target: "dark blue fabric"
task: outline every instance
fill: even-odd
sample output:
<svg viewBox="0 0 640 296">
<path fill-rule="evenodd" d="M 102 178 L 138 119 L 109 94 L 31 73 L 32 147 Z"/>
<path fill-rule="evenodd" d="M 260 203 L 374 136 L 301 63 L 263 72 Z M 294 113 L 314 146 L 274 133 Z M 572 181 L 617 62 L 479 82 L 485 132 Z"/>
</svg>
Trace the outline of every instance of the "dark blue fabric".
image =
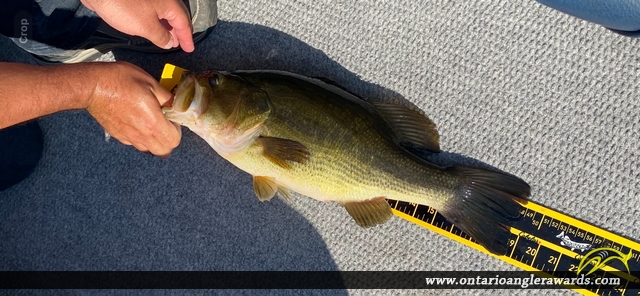
<svg viewBox="0 0 640 296">
<path fill-rule="evenodd" d="M 30 52 L 37 53 L 45 47 L 49 46 L 61 49 L 75 49 L 95 33 L 100 20 L 96 13 L 87 8 L 78 0 L 46 0 L 38 1 L 32 0 L 10 1 L 4 0 L 0 14 L 0 34 L 12 38 L 17 45 Z"/>
<path fill-rule="evenodd" d="M 4 190 L 20 182 L 33 172 L 41 157 L 43 148 L 43 141 L 41 129 L 36 121 L 32 121 L 0 130 L 0 191 Z"/>
<path fill-rule="evenodd" d="M 608 28 L 621 31 L 631 32 L 640 31 L 640 1 L 634 0 L 536 0 L 540 3 L 563 12 L 588 21 L 599 24 Z"/>
<path fill-rule="evenodd" d="M 85 111 L 66 111 L 43 117 L 39 120 L 44 136 L 44 149 L 42 158 L 35 170 L 26 180 L 0 193 L 0 270 L 131 270 L 339 270 L 317 229 L 290 205 L 307 201 L 311 207 L 327 207 L 332 206 L 302 197 L 286 202 L 276 197 L 270 202 L 259 202 L 253 193 L 251 177 L 217 155 L 200 137 L 185 129 L 180 146 L 166 160 L 142 153 L 113 139 L 109 142 L 104 141 L 104 129 Z M 129 61 L 141 67 L 155 77 L 159 77 L 164 63 L 169 62 L 196 71 L 208 68 L 230 70 L 254 68 L 288 70 L 311 76 L 321 76 L 348 83 L 349 88 L 364 96 L 379 98 L 383 92 L 379 86 L 363 81 L 318 50 L 287 34 L 267 27 L 235 22 L 220 22 L 209 36 L 202 41 L 193 53 L 142 54 L 129 50 L 114 51 L 117 60 Z M 5 38 L 0 38 L 0 61 L 28 61 L 29 56 Z M 324 291 L 284 291 L 292 295 L 347 295 L 345 290 Z M 83 294 L 87 291 L 52 291 L 64 295 Z M 199 294 L 199 291 L 171 291 L 177 294 Z M 138 291 L 124 291 L 122 295 L 139 294 Z M 342 222 L 353 223 L 345 213 Z M 234 293 L 253 295 L 256 291 Z M 220 291 L 224 296 L 235 291 Z M 282 294 L 268 290 L 266 294 Z M 360 258 L 368 254 L 353 254 Z"/>
</svg>

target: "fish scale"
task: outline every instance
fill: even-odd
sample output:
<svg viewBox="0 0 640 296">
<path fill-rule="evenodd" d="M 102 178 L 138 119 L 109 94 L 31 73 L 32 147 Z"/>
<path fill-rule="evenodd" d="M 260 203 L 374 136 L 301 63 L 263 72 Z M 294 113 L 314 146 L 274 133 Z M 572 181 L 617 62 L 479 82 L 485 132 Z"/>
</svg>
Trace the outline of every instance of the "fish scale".
<svg viewBox="0 0 640 296">
<path fill-rule="evenodd" d="M 438 167 L 413 150 L 439 152 L 439 137 L 435 125 L 422 113 L 399 105 L 384 103 L 368 103 L 330 82 L 281 71 L 238 71 L 230 73 L 210 70 L 198 73 L 185 73 L 176 86 L 173 106 L 162 108 L 166 118 L 186 126 L 205 139 L 216 152 L 240 169 L 253 176 L 255 194 L 262 201 L 271 199 L 277 192 L 284 194 L 290 190 L 315 199 L 339 202 L 360 226 L 368 227 L 383 223 L 393 214 L 385 198 L 418 204 L 428 204 L 436 208 L 460 228 L 467 232 L 492 253 L 504 254 L 507 250 L 508 228 L 505 223 L 518 216 L 517 210 L 520 202 L 525 202 L 530 194 L 530 186 L 517 177 L 484 169 L 465 167 Z"/>
<path fill-rule="evenodd" d="M 437 197 L 430 203 L 442 205 L 438 198 L 438 192 L 425 185 L 425 179 L 437 174 L 435 170 L 430 172 L 421 164 L 406 156 L 397 147 L 387 147 L 380 145 L 379 135 L 373 130 L 365 128 L 365 119 L 358 117 L 356 111 L 334 105 L 327 105 L 315 97 L 277 95 L 288 90 L 281 87 L 270 93 L 270 100 L 275 107 L 266 125 L 269 136 L 294 140 L 308 147 L 312 156 L 307 164 L 293 164 L 291 172 L 280 168 L 275 174 L 273 164 L 264 160 L 259 146 L 251 148 L 255 151 L 242 159 L 233 159 L 233 163 L 243 170 L 257 174 L 274 175 L 279 183 L 299 193 L 321 200 L 348 201 L 359 201 L 381 196 L 395 196 L 400 199 L 418 203 L 425 203 L 425 196 Z M 315 187 L 324 187 L 323 192 L 314 191 L 306 186 L 299 184 L 311 184 Z M 332 131 L 324 134 L 312 133 L 315 129 Z M 314 118 L 312 124 L 304 121 L 308 118 Z M 368 155 L 375 158 L 373 162 L 367 161 Z M 342 129 L 333 127 L 343 122 Z M 347 118 L 356 119 L 348 123 L 344 123 Z M 444 177 L 432 182 L 440 183 Z M 449 184 L 458 183 L 452 180 Z M 296 116 L 290 115 L 300 113 Z"/>
<path fill-rule="evenodd" d="M 596 254 L 605 251 L 612 254 L 615 250 L 625 254 L 631 254 L 631 258 L 626 261 L 620 260 L 612 260 L 600 266 L 590 276 L 591 278 L 600 277 L 620 277 L 621 284 L 610 288 L 594 287 L 567 286 L 585 295 L 640 295 L 640 276 L 637 272 L 640 268 L 640 243 L 620 236 L 530 201 L 519 209 L 522 218 L 510 224 L 509 253 L 500 257 L 488 252 L 467 234 L 445 219 L 434 207 L 407 202 L 388 200 L 393 212 L 397 216 L 509 263 L 531 272 L 543 272 L 546 277 L 558 277 L 562 274 L 578 274 L 578 267 L 594 257 L 587 257 L 588 252 L 595 251 Z M 177 84 L 183 69 L 167 64 L 163 72 L 160 82 L 166 89 L 171 90 Z M 567 240 L 580 244 L 589 244 L 592 251 L 576 249 L 572 251 Z M 335 169 L 338 164 L 325 160 L 322 165 L 329 169 Z M 586 273 L 593 265 L 588 263 L 582 272 Z M 627 273 L 627 266 L 633 272 Z M 566 236 L 559 237 L 562 232 Z"/>
</svg>

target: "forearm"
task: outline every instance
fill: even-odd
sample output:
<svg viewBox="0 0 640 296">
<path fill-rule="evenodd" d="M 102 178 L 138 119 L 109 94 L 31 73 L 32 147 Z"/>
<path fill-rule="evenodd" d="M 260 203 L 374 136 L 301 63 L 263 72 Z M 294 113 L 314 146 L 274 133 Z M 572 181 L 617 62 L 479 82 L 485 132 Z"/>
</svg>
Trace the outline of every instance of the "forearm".
<svg viewBox="0 0 640 296">
<path fill-rule="evenodd" d="M 95 88 L 96 67 L 94 63 L 48 66 L 37 66 L 22 64 L 1 62 L 0 82 L 0 129 L 25 121 L 64 110 L 85 108 Z"/>
</svg>

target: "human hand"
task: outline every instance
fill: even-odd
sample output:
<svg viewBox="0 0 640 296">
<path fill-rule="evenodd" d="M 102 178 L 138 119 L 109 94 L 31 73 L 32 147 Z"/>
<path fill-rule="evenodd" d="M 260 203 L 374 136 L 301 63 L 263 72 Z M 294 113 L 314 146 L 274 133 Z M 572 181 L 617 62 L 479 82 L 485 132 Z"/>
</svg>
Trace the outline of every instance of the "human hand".
<svg viewBox="0 0 640 296">
<path fill-rule="evenodd" d="M 149 40 L 157 46 L 161 48 L 168 49 L 179 46 L 186 52 L 192 52 L 194 49 L 191 22 L 187 8 L 181 0 L 141 0 L 137 1 L 123 0 L 80 0 L 86 7 L 94 11 L 108 24 L 114 28 L 126 34 L 143 37 Z"/>
<path fill-rule="evenodd" d="M 114 62 L 112 63 L 93 63 L 96 75 L 94 80 L 96 84 L 87 102 L 86 109 L 103 127 L 110 135 L 126 145 L 132 145 L 141 151 L 165 157 L 179 144 L 181 136 L 181 129 L 179 125 L 172 123 L 165 118 L 161 110 L 162 105 L 169 105 L 173 95 L 160 86 L 148 73 L 134 65 L 123 62 Z"/>
</svg>

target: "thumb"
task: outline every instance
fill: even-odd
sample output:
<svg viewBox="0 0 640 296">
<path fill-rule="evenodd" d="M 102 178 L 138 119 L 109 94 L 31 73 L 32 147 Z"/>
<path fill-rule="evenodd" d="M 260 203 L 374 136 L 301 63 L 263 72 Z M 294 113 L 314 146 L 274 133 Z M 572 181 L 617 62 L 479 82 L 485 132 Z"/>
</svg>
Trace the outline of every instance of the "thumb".
<svg viewBox="0 0 640 296">
<path fill-rule="evenodd" d="M 169 49 L 173 47 L 175 43 L 175 39 L 171 32 L 158 20 L 149 25 L 145 30 L 140 36 L 145 38 L 152 42 L 155 45 L 161 48 L 165 49 Z"/>
</svg>

